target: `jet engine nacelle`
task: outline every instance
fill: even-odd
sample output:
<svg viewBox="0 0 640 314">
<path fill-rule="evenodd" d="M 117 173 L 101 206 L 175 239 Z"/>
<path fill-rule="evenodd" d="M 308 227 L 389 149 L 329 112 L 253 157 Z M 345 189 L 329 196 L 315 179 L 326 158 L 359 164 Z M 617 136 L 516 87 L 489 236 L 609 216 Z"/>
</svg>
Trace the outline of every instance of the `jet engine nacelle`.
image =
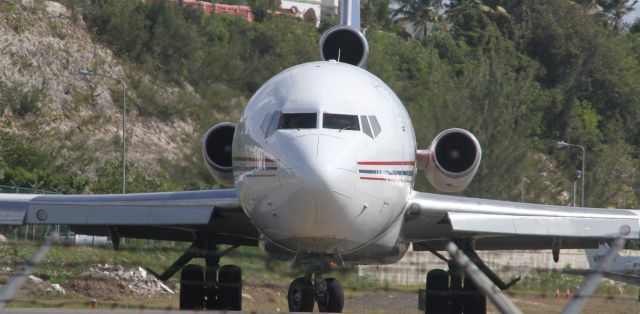
<svg viewBox="0 0 640 314">
<path fill-rule="evenodd" d="M 355 28 L 347 25 L 338 25 L 327 30 L 322 36 L 319 43 L 321 59 L 325 61 L 333 60 L 361 67 L 365 66 L 368 58 L 369 48 L 367 40 L 361 32 Z"/>
<path fill-rule="evenodd" d="M 474 176 L 477 170 L 481 160 L 481 148 L 479 143 L 475 136 L 467 130 L 456 128 L 452 128 L 444 131 L 437 135 L 431 144 L 429 150 L 420 150 L 417 152 L 418 168 L 425 170 L 428 181 L 437 189 L 444 192 L 457 192 L 466 188 Z"/>
<path fill-rule="evenodd" d="M 217 182 L 223 185 L 229 186 L 233 186 L 232 149 L 233 138 L 236 127 L 235 124 L 228 122 L 223 122 L 211 127 L 205 134 L 203 138 L 203 152 L 204 158 L 211 173 Z"/>
</svg>

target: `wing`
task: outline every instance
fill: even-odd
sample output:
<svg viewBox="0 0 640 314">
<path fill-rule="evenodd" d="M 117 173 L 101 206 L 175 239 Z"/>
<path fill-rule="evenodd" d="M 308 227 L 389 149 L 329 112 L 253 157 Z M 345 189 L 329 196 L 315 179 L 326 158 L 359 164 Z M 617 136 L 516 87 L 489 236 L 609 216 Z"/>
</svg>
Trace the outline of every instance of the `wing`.
<svg viewBox="0 0 640 314">
<path fill-rule="evenodd" d="M 98 235 L 111 235 L 116 231 L 118 236 L 165 240 L 192 241 L 196 232 L 205 232 L 216 235 L 225 240 L 221 243 L 236 244 L 254 243 L 259 234 L 242 210 L 235 189 L 229 189 L 199 191 L 131 194 L 109 195 L 42 195 L 20 194 L 0 194 L 0 225 L 49 224 L 61 224 L 70 225 L 79 233 Z"/>
<path fill-rule="evenodd" d="M 637 276 L 627 275 L 616 273 L 608 272 L 604 272 L 603 275 L 604 277 L 612 280 L 621 282 L 629 284 L 636 286 L 640 286 L 640 277 Z"/>
<path fill-rule="evenodd" d="M 597 247 L 598 239 L 622 236 L 628 239 L 637 239 L 640 234 L 640 215 L 636 211 L 617 209 L 583 208 L 535 204 L 521 203 L 415 192 L 409 202 L 404 228 L 404 234 L 407 240 L 414 243 L 414 249 L 442 249 L 450 239 L 473 239 L 477 249 L 482 250 L 515 249 L 543 249 L 550 248 L 554 242 L 561 241 L 562 248 L 582 248 Z"/>
</svg>

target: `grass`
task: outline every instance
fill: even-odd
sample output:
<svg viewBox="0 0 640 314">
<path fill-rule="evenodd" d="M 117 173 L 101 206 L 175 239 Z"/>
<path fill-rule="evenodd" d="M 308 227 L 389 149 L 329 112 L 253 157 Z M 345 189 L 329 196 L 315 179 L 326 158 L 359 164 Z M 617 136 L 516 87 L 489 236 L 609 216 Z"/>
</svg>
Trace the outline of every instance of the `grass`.
<svg viewBox="0 0 640 314">
<path fill-rule="evenodd" d="M 92 266 L 96 264 L 120 265 L 127 269 L 141 266 L 150 268 L 161 273 L 188 248 L 188 243 L 158 242 L 126 239 L 119 252 L 107 247 L 53 245 L 44 262 L 35 270 L 34 275 L 47 280 L 52 283 L 65 284 L 78 279 Z M 275 311 L 287 309 L 286 298 L 287 288 L 292 279 L 300 275 L 296 270 L 291 269 L 288 262 L 284 261 L 267 259 L 258 247 L 240 247 L 221 259 L 221 264 L 234 264 L 240 266 L 243 270 L 245 293 L 252 296 L 244 302 L 245 310 Z M 358 276 L 354 268 L 346 270 L 335 270 L 324 277 L 337 277 L 345 289 L 345 297 L 349 299 L 371 293 L 382 293 L 386 291 L 405 292 L 414 292 L 423 287 L 416 285 L 401 285 L 381 281 L 371 277 Z M 62 295 L 40 289 L 24 288 L 11 307 L 88 307 L 91 297 L 70 293 Z M 556 273 L 525 276 L 511 291 L 515 293 L 548 294 L 558 288 L 563 292 L 569 286 L 574 293 L 584 278 Z M 100 308 L 148 308 L 161 309 L 177 307 L 178 295 L 155 295 L 147 297 L 136 295 L 121 295 L 115 298 L 105 297 L 99 300 Z M 30 242 L 17 241 L 10 245 L 0 245 L 0 269 L 7 267 L 15 269 L 30 257 L 39 246 Z M 613 284 L 609 281 L 603 281 L 599 286 L 596 294 L 635 297 L 638 289 L 627 285 Z M 176 289 L 179 281 L 179 273 L 167 282 L 170 287 Z M 8 276 L 0 276 L 0 283 L 6 282 Z M 194 259 L 194 263 L 203 264 L 203 259 Z"/>
<path fill-rule="evenodd" d="M 126 268 L 133 267 L 147 267 L 161 273 L 182 254 L 188 247 L 188 243 L 170 242 L 156 242 L 127 239 L 118 251 L 105 247 L 57 245 L 52 246 L 43 263 L 36 269 L 34 274 L 53 283 L 64 284 L 70 279 L 78 276 L 87 271 L 91 265 L 102 264 L 121 265 Z M 268 259 L 257 247 L 239 247 L 221 259 L 221 264 L 232 264 L 240 266 L 246 276 L 255 276 L 266 279 L 275 284 L 288 285 L 292 278 L 302 275 L 285 261 Z M 386 290 L 400 288 L 400 286 L 378 281 L 374 278 L 357 276 L 355 268 L 344 270 L 337 270 L 330 273 L 325 276 L 339 278 L 345 287 L 358 290 Z M 12 245 L 0 245 L 0 268 L 7 267 L 15 268 L 29 258 L 37 249 L 39 245 L 28 242 L 19 241 Z M 192 263 L 204 265 L 203 259 L 194 259 Z"/>
</svg>

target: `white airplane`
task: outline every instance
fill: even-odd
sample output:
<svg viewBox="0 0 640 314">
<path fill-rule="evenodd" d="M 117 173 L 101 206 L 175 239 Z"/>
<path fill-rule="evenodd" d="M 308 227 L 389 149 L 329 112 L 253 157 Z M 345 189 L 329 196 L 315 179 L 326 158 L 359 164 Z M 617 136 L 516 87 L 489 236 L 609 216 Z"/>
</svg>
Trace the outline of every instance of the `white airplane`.
<svg viewBox="0 0 640 314">
<path fill-rule="evenodd" d="M 629 283 L 640 287 L 640 257 L 634 256 L 622 256 L 618 253 L 616 253 L 612 262 L 609 266 L 607 270 L 608 273 L 624 275 L 635 279 L 627 280 L 611 278 L 611 279 Z M 588 262 L 591 269 L 595 269 L 606 254 L 610 248 L 610 245 L 606 243 L 601 243 L 597 249 L 587 249 L 585 250 Z"/>
<path fill-rule="evenodd" d="M 602 276 L 609 279 L 640 287 L 640 256 L 622 256 L 617 252 L 613 253 L 612 260 L 604 269 L 604 271 L 598 269 L 611 249 L 611 244 L 602 241 L 596 249 L 585 249 L 585 253 L 590 269 L 568 269 L 561 271 L 564 273 L 574 275 L 589 276 L 597 272 L 602 271 Z M 640 300 L 640 296 L 639 294 L 638 300 Z"/>
<path fill-rule="evenodd" d="M 563 207 L 479 199 L 417 192 L 413 188 L 417 171 L 423 171 L 433 186 L 444 192 L 460 191 L 466 187 L 475 174 L 481 159 L 481 145 L 470 132 L 462 129 L 448 129 L 437 135 L 428 150 L 417 149 L 411 118 L 396 95 L 382 80 L 364 69 L 369 49 L 366 39 L 359 27 L 359 0 L 346 0 L 341 3 L 341 24 L 326 31 L 320 41 L 321 61 L 302 64 L 285 70 L 266 82 L 250 100 L 237 124 L 223 123 L 214 126 L 203 136 L 204 158 L 217 182 L 234 187 L 229 189 L 183 192 L 112 195 L 42 195 L 0 194 L 0 224 L 11 225 L 38 224 L 68 224 L 78 233 L 109 236 L 117 249 L 120 237 L 129 237 L 192 242 L 190 249 L 157 278 L 165 281 L 181 269 L 180 309 L 241 309 L 242 291 L 241 269 L 232 265 L 220 266 L 219 259 L 230 250 L 221 250 L 219 245 L 261 245 L 268 254 L 289 256 L 295 266 L 302 267 L 307 275 L 293 280 L 288 291 L 289 311 L 311 312 L 316 302 L 321 311 L 340 312 L 344 304 L 343 291 L 338 281 L 322 275 L 332 266 L 393 263 L 402 257 L 411 243 L 415 249 L 435 252 L 454 240 L 500 288 L 507 289 L 512 283 L 504 283 L 475 255 L 475 250 L 516 249 L 552 249 L 556 258 L 561 248 L 597 248 L 598 241 L 622 236 L 631 239 L 640 236 L 640 215 L 631 210 Z M 449 298 L 447 291 L 477 291 L 472 282 L 460 278 L 456 271 L 432 270 L 427 275 L 427 312 L 432 313 L 464 312 L 486 313 L 485 297 Z M 203 257 L 207 266 L 187 265 L 193 257 Z"/>
<path fill-rule="evenodd" d="M 612 261 L 603 273 L 603 277 L 613 280 L 630 284 L 636 286 L 640 286 L 640 256 L 621 256 L 618 252 L 614 256 Z M 608 243 L 604 242 L 599 245 L 597 249 L 585 249 L 586 256 L 590 269 L 590 270 L 572 269 L 565 271 L 571 274 L 588 275 L 592 273 L 599 265 L 610 249 L 611 247 Z"/>
</svg>

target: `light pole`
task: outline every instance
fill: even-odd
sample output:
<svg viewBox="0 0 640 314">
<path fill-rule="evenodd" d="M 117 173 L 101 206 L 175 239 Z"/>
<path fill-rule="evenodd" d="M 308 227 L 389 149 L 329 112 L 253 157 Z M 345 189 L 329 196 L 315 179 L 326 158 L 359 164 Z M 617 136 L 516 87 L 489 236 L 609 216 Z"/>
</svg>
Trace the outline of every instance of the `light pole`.
<svg viewBox="0 0 640 314">
<path fill-rule="evenodd" d="M 100 73 L 96 73 L 88 69 L 83 69 L 79 71 L 79 75 L 86 76 L 99 76 L 112 79 L 120 82 L 122 88 L 123 94 L 123 100 L 122 123 L 122 155 L 121 160 L 122 166 L 122 194 L 126 194 L 126 131 L 126 87 L 125 82 L 121 79 Z"/>
<path fill-rule="evenodd" d="M 525 185 L 530 182 L 529 181 L 526 177 L 522 176 L 521 179 L 521 202 L 524 203 L 525 193 Z"/>
<path fill-rule="evenodd" d="M 581 196 L 581 206 L 584 207 L 584 199 L 585 175 L 586 177 L 585 169 L 585 165 L 586 151 L 584 147 L 584 146 L 576 144 L 567 143 L 563 141 L 560 141 L 556 144 L 558 148 L 573 147 L 577 147 L 581 149 L 582 151 L 582 160 L 581 181 L 582 188 L 581 186 L 582 191 Z"/>
<path fill-rule="evenodd" d="M 576 184 L 577 180 L 581 179 L 582 173 L 583 172 L 579 170 L 577 171 L 576 172 L 576 176 L 573 182 L 572 204 L 573 207 L 576 207 Z"/>
</svg>

